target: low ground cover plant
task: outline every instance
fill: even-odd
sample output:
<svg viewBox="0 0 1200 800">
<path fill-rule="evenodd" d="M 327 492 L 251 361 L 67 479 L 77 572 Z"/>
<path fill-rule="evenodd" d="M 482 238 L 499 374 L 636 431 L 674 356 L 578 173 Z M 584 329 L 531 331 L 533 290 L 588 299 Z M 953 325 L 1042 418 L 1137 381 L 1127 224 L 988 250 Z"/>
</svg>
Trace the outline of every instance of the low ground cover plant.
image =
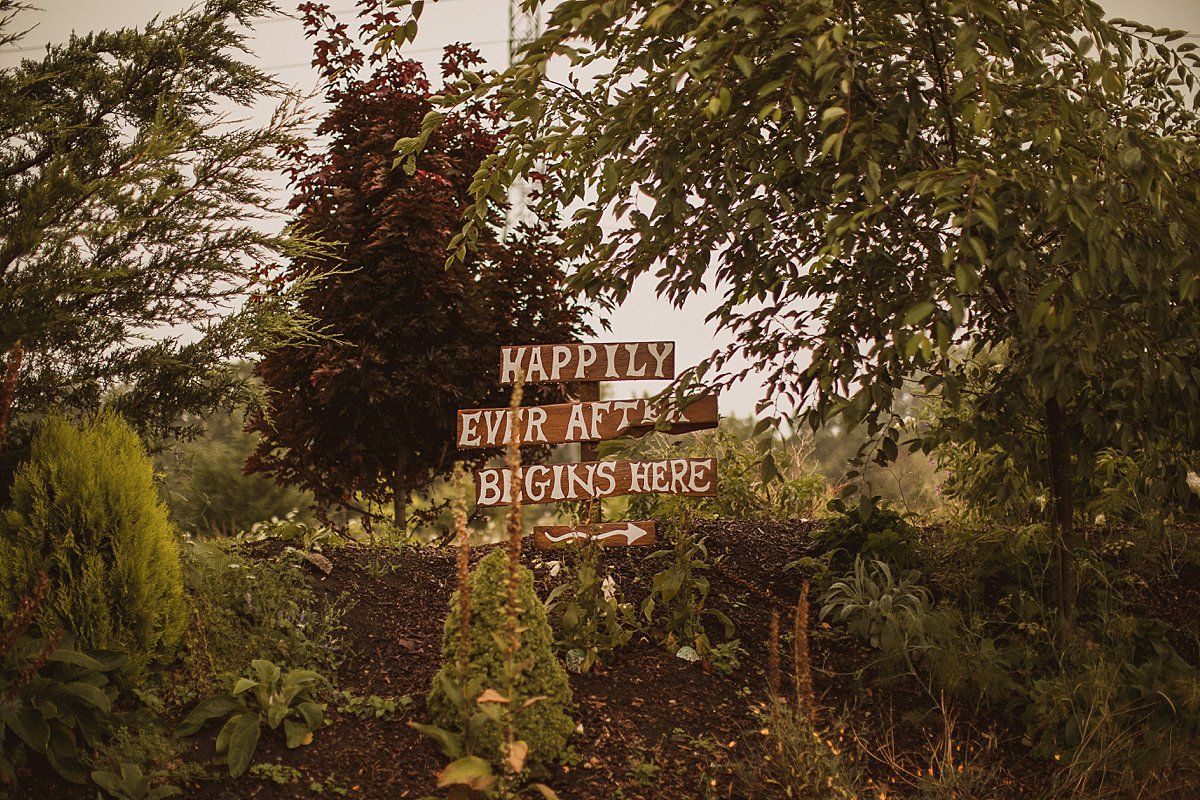
<svg viewBox="0 0 1200 800">
<path fill-rule="evenodd" d="M 299 554 L 285 551 L 277 555 L 248 557 L 237 540 L 216 541 L 188 541 L 183 546 L 183 562 L 188 604 L 194 608 L 185 637 L 183 659 L 170 681 L 164 680 L 163 691 L 174 700 L 188 703 L 234 683 L 248 662 L 261 657 L 287 668 L 311 668 L 325 673 L 335 665 L 338 618 L 352 607 L 352 601 L 334 604 L 318 604 L 307 582 L 305 561 Z"/>
<path fill-rule="evenodd" d="M 844 511 L 831 525 L 838 538 L 817 537 L 822 542 L 838 541 L 842 555 L 827 554 L 824 563 L 840 562 L 848 540 L 861 543 L 851 571 L 827 577 L 821 615 L 883 655 L 881 662 L 911 674 L 935 702 L 939 694 L 949 694 L 970 705 L 986 706 L 1023 732 L 1033 754 L 1062 764 L 1063 791 L 1122 791 L 1158 775 L 1198 769 L 1192 743 L 1200 730 L 1200 670 L 1182 658 L 1168 639 L 1165 624 L 1137 613 L 1130 594 L 1130 568 L 1115 568 L 1101 557 L 1086 558 L 1084 566 L 1098 576 L 1080 596 L 1079 642 L 1069 653 L 1058 650 L 1053 635 L 1053 592 L 1046 577 L 1050 560 L 1047 527 L 1032 524 L 1016 532 L 980 530 L 978 520 L 925 533 L 899 552 L 899 562 L 922 570 L 903 573 L 872 545 L 869 530 L 853 531 L 861 517 Z M 1163 541 L 1153 530 L 1123 529 L 1118 538 L 1129 543 L 1115 552 L 1137 546 L 1134 541 Z M 864 673 L 865 681 L 890 680 L 894 672 Z"/>
<path fill-rule="evenodd" d="M 179 735 L 188 736 L 194 734 L 213 720 L 226 719 L 216 738 L 216 752 L 218 763 L 225 763 L 232 778 L 242 775 L 250 766 L 264 725 L 273 732 L 282 726 L 288 749 L 311 744 L 314 734 L 324 722 L 325 703 L 317 702 L 316 691 L 323 681 L 320 675 L 310 670 L 292 669 L 285 673 L 276 664 L 257 658 L 251 664 L 246 676 L 236 681 L 230 693 L 213 696 L 198 703 L 176 730 Z"/>
<path fill-rule="evenodd" d="M 733 640 L 734 626 L 727 614 L 709 605 L 710 583 L 706 573 L 712 566 L 709 553 L 703 539 L 694 539 L 687 531 L 690 525 L 683 520 L 674 528 L 672 548 L 653 552 L 646 558 L 665 561 L 663 569 L 653 576 L 649 595 L 642 602 L 641 613 L 657 632 L 663 645 L 671 652 L 686 660 L 702 661 L 726 673 L 737 667 L 737 641 Z M 712 643 L 705 623 L 706 618 L 719 624 L 726 641 L 720 644 Z"/>
<path fill-rule="evenodd" d="M 155 775 L 145 775 L 139 765 L 125 763 L 120 765 L 119 771 L 94 770 L 91 774 L 92 780 L 115 800 L 161 800 L 182 794 L 182 790 L 176 786 L 164 783 L 155 784 L 155 779 L 165 777 L 161 774 Z"/>
<path fill-rule="evenodd" d="M 47 639 L 18 635 L 0 656 L 0 783 L 14 784 L 17 780 L 16 770 L 25 764 L 29 752 L 44 757 L 58 774 L 72 783 L 83 783 L 89 777 L 85 762 L 87 752 L 101 746 L 115 725 L 113 707 L 118 691 L 110 677 L 126 663 L 123 655 L 104 651 L 82 651 L 58 643 L 58 637 Z"/>
<path fill-rule="evenodd" d="M 610 659 L 616 651 L 628 643 L 637 628 L 633 605 L 625 601 L 616 582 L 610 575 L 601 575 L 601 546 L 588 542 L 566 551 L 562 557 L 559 584 L 549 594 L 546 601 L 547 614 L 554 628 L 556 648 L 572 671 L 587 672 L 596 664 Z"/>
</svg>

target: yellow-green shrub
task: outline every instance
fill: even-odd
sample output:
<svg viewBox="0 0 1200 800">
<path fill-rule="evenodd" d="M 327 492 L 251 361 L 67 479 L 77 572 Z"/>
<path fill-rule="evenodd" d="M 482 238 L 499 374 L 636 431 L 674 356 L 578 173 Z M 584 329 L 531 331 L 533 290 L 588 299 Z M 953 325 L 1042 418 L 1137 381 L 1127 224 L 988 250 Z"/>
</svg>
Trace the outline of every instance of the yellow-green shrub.
<svg viewBox="0 0 1200 800">
<path fill-rule="evenodd" d="M 507 564 L 505 550 L 497 548 L 478 563 L 469 578 L 471 622 L 468 638 L 468 668 L 460 682 L 456 663 L 460 652 L 461 623 L 458 608 L 458 592 L 451 598 L 451 612 L 446 621 L 443 645 L 444 665 L 434 680 L 428 706 L 435 723 L 444 729 L 461 730 L 465 727 L 460 704 L 447 694 L 446 683 L 466 687 L 467 699 L 472 701 L 479 691 L 489 688 L 506 693 L 505 654 L 500 644 L 505 626 Z M 553 653 L 553 635 L 544 606 L 534 590 L 531 571 L 521 567 L 518 593 L 521 645 L 515 656 L 522 666 L 514 687 L 516 707 L 537 696 L 546 698 L 515 712 L 514 725 L 515 738 L 529 745 L 528 764 L 535 768 L 548 766 L 560 756 L 575 725 L 565 710 L 572 699 L 566 672 Z M 504 734 L 500 725 L 490 720 L 464 731 L 469 752 L 499 764 L 503 761 Z"/>
<path fill-rule="evenodd" d="M 186 623 L 178 542 L 155 488 L 152 464 L 136 433 L 117 415 L 101 413 L 77 425 L 62 417 L 48 419 L 35 439 L 29 460 L 17 470 L 11 492 L 11 505 L 0 517 L 0 614 L 8 616 L 45 570 L 51 587 L 36 622 L 45 636 L 60 628 L 74 636 L 80 648 L 119 650 L 128 655 L 128 675 L 137 676 L 150 661 L 166 659 L 178 643 Z"/>
</svg>

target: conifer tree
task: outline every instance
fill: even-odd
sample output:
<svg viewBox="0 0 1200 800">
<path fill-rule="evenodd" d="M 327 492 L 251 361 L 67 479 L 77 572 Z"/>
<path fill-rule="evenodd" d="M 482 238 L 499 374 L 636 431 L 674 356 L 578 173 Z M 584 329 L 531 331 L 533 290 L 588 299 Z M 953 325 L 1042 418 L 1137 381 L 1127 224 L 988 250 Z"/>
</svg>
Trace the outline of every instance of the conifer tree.
<svg viewBox="0 0 1200 800">
<path fill-rule="evenodd" d="M 276 10 L 266 0 L 211 0 L 194 9 L 147 23 L 144 27 L 80 34 L 0 72 L 0 282 L 0 446 L 8 455 L 0 469 L 0 488 L 28 441 L 32 423 L 49 408 L 93 409 L 108 401 L 143 430 L 173 434 L 189 427 L 181 415 L 248 398 L 248 381 L 232 361 L 257 354 L 301 331 L 293 300 L 308 278 L 282 279 L 278 265 L 304 246 L 283 232 L 266 175 L 279 167 L 278 149 L 294 142 L 302 122 L 297 105 L 273 78 L 248 62 L 246 26 Z M 28 6 L 15 0 L 0 0 L 0 42 L 19 43 Z M 266 101 L 279 107 L 260 128 L 236 121 Z"/>
</svg>

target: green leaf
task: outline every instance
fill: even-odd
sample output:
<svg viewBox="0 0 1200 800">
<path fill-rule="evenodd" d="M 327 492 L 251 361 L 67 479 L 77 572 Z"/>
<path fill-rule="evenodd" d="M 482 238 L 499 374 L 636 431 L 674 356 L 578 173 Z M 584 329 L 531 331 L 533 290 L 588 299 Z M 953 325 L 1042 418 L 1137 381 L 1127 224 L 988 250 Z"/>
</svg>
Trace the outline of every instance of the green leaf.
<svg viewBox="0 0 1200 800">
<path fill-rule="evenodd" d="M 282 697 L 275 697 L 270 703 L 266 711 L 266 720 L 268 728 L 273 730 L 277 728 L 284 718 L 289 713 L 289 709 L 286 703 Z"/>
<path fill-rule="evenodd" d="M 215 719 L 224 717 L 236 711 L 244 711 L 246 707 L 241 700 L 230 695 L 216 695 L 197 704 L 180 725 L 176 728 L 176 733 L 181 736 L 189 736 L 195 733 L 209 721 Z"/>
<path fill-rule="evenodd" d="M 905 314 L 903 320 L 905 325 L 910 326 L 915 325 L 923 321 L 931 315 L 936 307 L 934 303 L 929 301 L 924 301 L 911 307 Z"/>
<path fill-rule="evenodd" d="M 70 782 L 80 784 L 87 783 L 88 773 L 79 757 L 75 740 L 71 732 L 61 726 L 52 727 L 45 753 L 49 762 L 59 775 Z"/>
<path fill-rule="evenodd" d="M 462 737 L 457 733 L 435 726 L 409 721 L 408 726 L 421 733 L 435 740 L 438 744 L 443 754 L 450 758 L 460 758 L 464 752 L 464 745 Z"/>
<path fill-rule="evenodd" d="M 458 759 L 450 763 L 437 776 L 437 787 L 442 788 L 450 786 L 463 785 L 473 790 L 479 791 L 488 789 L 495 783 L 496 779 L 490 763 L 484 759 L 477 756 L 469 755 Z"/>
<path fill-rule="evenodd" d="M 292 749 L 310 744 L 313 738 L 313 731 L 307 724 L 289 718 L 283 722 L 287 747 Z"/>
<path fill-rule="evenodd" d="M 673 3 L 663 3 L 654 8 L 645 18 L 644 26 L 651 29 L 656 29 L 661 26 L 662 22 L 676 10 L 677 6 Z"/>
<path fill-rule="evenodd" d="M 95 671 L 106 671 L 105 665 L 98 660 L 87 654 L 68 648 L 60 648 L 52 653 L 47 660 L 53 662 L 69 664 Z"/>
<path fill-rule="evenodd" d="M 230 719 L 225 757 L 230 777 L 238 777 L 246 771 L 251 762 L 259 740 L 261 729 L 261 719 L 257 713 L 244 713 Z"/>
<path fill-rule="evenodd" d="M 98 687 L 82 682 L 74 682 L 63 685 L 64 690 L 74 695 L 88 704 L 104 712 L 111 712 L 111 701 L 108 695 Z"/>
<path fill-rule="evenodd" d="M 107 792 L 116 797 L 121 797 L 121 777 L 112 772 L 100 770 L 96 770 L 91 773 L 91 780 Z"/>
<path fill-rule="evenodd" d="M 324 722 L 325 705 L 314 702 L 304 702 L 296 705 L 295 710 L 299 712 L 304 719 L 308 727 L 315 732 Z"/>
<path fill-rule="evenodd" d="M 45 718 L 34 708 L 22 705 L 12 712 L 4 716 L 3 721 L 28 747 L 36 752 L 44 753 L 50 736 L 50 727 Z"/>
<path fill-rule="evenodd" d="M 823 126 L 828 124 L 846 115 L 847 112 L 845 108 L 837 106 L 826 108 L 822 115 L 821 120 Z"/>
</svg>

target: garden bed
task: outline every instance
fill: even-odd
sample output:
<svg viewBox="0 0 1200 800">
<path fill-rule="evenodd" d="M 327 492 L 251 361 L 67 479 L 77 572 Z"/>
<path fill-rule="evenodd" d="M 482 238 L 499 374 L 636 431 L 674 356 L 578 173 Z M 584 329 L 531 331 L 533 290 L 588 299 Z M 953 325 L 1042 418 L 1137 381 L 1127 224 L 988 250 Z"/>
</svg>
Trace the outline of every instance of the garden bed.
<svg viewBox="0 0 1200 800">
<path fill-rule="evenodd" d="M 718 564 L 710 572 L 713 602 L 730 615 L 743 650 L 738 667 L 726 677 L 676 657 L 640 633 L 608 663 L 589 674 L 571 676 L 576 719 L 583 729 L 572 738 L 570 756 L 546 781 L 565 799 L 748 797 L 732 766 L 762 759 L 767 691 L 768 635 L 772 606 L 780 610 L 785 632 L 801 579 L 783 566 L 808 552 L 810 523 L 721 522 L 698 526 Z M 381 550 L 349 545 L 324 550 L 334 569 L 327 577 L 313 569 L 310 581 L 321 600 L 343 608 L 338 638 L 337 687 L 360 696 L 411 697 L 413 702 L 392 718 L 376 719 L 339 711 L 331 701 L 327 724 L 307 747 L 287 751 L 278 735 L 263 736 L 250 774 L 235 780 L 211 764 L 213 727 L 184 741 L 183 761 L 206 765 L 211 779 L 182 782 L 185 797 L 202 799 L 347 797 L 376 799 L 419 798 L 436 793 L 435 774 L 446 762 L 431 741 L 408 727 L 407 720 L 426 721 L 424 699 L 441 659 L 442 627 L 454 585 L 454 554 L 448 550 Z M 815 600 L 810 619 L 813 676 L 820 720 L 832 742 L 880 786 L 916 785 L 939 747 L 950 746 L 965 769 L 988 775 L 989 794 L 962 797 L 1017 798 L 1044 786 L 1053 767 L 1030 756 L 1021 734 L 978 712 L 948 704 L 942 709 L 911 680 L 897 678 L 883 688 L 865 689 L 853 677 L 875 657 L 843 633 L 819 622 Z M 651 577 L 662 566 L 640 549 L 610 549 L 603 555 L 627 596 L 636 602 L 648 593 Z M 18 797 L 92 797 L 95 789 L 68 791 L 41 771 L 20 786 Z M 547 561 L 558 555 L 525 550 L 543 598 L 554 584 Z M 268 541 L 245 546 L 245 554 L 256 559 L 278 554 L 283 545 Z M 785 644 L 784 685 L 791 679 Z M 471 556 L 476 561 L 488 548 L 478 548 Z M 1195 599 L 1195 591 L 1175 593 Z"/>
</svg>

